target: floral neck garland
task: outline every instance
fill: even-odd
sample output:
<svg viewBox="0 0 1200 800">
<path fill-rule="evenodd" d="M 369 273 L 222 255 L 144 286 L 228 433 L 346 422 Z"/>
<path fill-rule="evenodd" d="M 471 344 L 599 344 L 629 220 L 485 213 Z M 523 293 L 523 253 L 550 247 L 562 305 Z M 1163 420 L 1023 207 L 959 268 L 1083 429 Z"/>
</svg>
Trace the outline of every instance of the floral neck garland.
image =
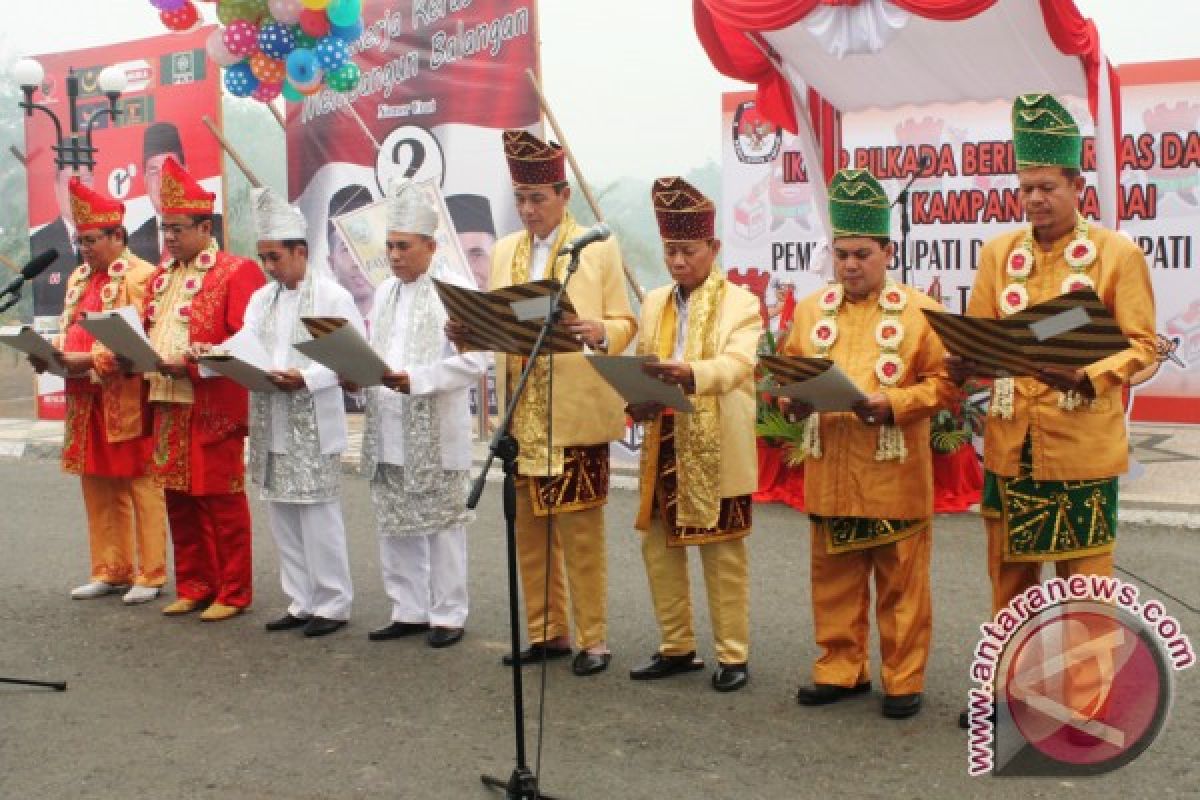
<svg viewBox="0 0 1200 800">
<path fill-rule="evenodd" d="M 197 255 L 191 265 L 200 274 L 185 277 L 182 289 L 182 302 L 175 308 L 175 320 L 186 332 L 190 323 L 191 301 L 203 286 L 204 274 L 216 264 L 216 244 L 212 242 Z M 157 322 L 161 310 L 160 306 L 164 296 L 171 283 L 173 271 L 179 266 L 187 267 L 178 260 L 174 260 L 155 280 L 152 286 L 154 299 L 147 308 L 148 316 L 151 323 Z"/>
<path fill-rule="evenodd" d="M 1023 242 L 1010 253 L 1006 265 L 1006 273 L 1011 282 L 1002 290 L 999 299 L 1001 311 L 1006 316 L 1025 310 L 1029 304 L 1029 296 L 1025 285 L 1035 265 L 1033 227 L 1026 232 Z M 1086 218 L 1077 213 L 1073 239 L 1065 246 L 1064 257 L 1072 272 L 1063 280 L 1060 289 L 1062 294 L 1085 289 L 1095 289 L 1095 283 L 1086 273 L 1097 257 L 1097 249 L 1089 237 L 1089 224 Z M 1015 401 L 1015 379 L 1002 377 L 995 382 L 989 414 L 1008 420 L 1013 417 Z M 1078 391 L 1060 392 L 1058 404 L 1061 409 L 1071 411 L 1088 402 Z"/>
<path fill-rule="evenodd" d="M 77 268 L 71 276 L 68 289 L 64 297 L 64 310 L 60 318 L 60 330 L 65 335 L 67 329 L 75 320 L 76 311 L 86 289 L 86 285 L 94 273 L 91 266 L 85 263 Z M 126 250 L 108 266 L 106 272 L 109 279 L 101 291 L 102 310 L 111 311 L 120 293 L 120 289 L 129 270 L 128 251 Z"/>
<path fill-rule="evenodd" d="M 899 383 L 905 372 L 905 365 L 898 352 L 905 333 L 900 317 L 908 303 L 908 297 L 902 288 L 889 281 L 880 292 L 878 302 L 884 316 L 875 328 L 875 338 L 881 350 L 873 369 L 880 386 L 893 387 Z M 830 284 L 817 301 L 823 314 L 813 327 L 810 338 L 818 357 L 828 359 L 839 334 L 837 318 L 845 299 L 844 287 L 840 284 Z M 879 461 L 904 461 L 907 455 L 902 431 L 894 425 L 885 425 L 880 428 L 875 459 Z M 814 413 L 807 419 L 802 447 L 810 457 L 821 458 L 818 414 Z"/>
</svg>

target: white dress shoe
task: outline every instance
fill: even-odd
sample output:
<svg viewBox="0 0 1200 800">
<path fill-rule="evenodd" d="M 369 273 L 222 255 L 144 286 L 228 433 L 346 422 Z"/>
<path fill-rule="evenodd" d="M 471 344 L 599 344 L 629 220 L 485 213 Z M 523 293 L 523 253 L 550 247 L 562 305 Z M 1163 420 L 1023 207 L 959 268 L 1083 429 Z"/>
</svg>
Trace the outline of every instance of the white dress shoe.
<svg viewBox="0 0 1200 800">
<path fill-rule="evenodd" d="M 157 598 L 160 593 L 159 587 L 135 586 L 123 595 L 123 600 L 124 604 L 129 605 L 143 604 L 151 601 Z"/>
<path fill-rule="evenodd" d="M 119 592 L 128 588 L 128 585 L 116 585 L 101 581 L 93 581 L 73 589 L 70 594 L 73 599 L 88 599 L 100 597 Z"/>
</svg>

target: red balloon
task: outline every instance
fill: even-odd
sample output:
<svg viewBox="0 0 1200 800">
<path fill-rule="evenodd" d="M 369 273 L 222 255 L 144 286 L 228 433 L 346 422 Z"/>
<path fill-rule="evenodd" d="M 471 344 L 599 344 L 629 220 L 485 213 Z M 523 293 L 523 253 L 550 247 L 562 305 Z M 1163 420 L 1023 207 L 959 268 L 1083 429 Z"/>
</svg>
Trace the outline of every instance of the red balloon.
<svg viewBox="0 0 1200 800">
<path fill-rule="evenodd" d="M 298 23 L 304 33 L 317 39 L 327 36 L 331 30 L 331 24 L 325 10 L 304 9 L 300 14 Z"/>
<path fill-rule="evenodd" d="M 199 20 L 199 13 L 193 2 L 188 2 L 175 11 L 162 11 L 159 15 L 162 22 L 167 29 L 177 32 L 184 32 L 193 28 Z"/>
</svg>

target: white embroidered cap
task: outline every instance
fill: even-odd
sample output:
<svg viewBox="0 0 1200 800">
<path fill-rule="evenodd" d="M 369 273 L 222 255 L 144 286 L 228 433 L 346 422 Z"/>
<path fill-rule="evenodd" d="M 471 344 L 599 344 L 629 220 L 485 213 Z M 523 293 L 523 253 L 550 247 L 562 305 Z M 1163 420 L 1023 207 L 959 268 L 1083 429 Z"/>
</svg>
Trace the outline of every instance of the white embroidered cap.
<svg viewBox="0 0 1200 800">
<path fill-rule="evenodd" d="M 409 180 L 403 180 L 392 183 L 389 191 L 387 213 L 387 232 L 418 234 L 432 237 L 436 232 L 439 220 L 437 210 L 420 186 Z"/>
<path fill-rule="evenodd" d="M 285 199 L 270 188 L 254 188 L 252 192 L 252 203 L 257 237 L 258 241 L 282 241 L 307 238 L 307 224 L 305 218 L 298 208 L 287 203 Z"/>
</svg>

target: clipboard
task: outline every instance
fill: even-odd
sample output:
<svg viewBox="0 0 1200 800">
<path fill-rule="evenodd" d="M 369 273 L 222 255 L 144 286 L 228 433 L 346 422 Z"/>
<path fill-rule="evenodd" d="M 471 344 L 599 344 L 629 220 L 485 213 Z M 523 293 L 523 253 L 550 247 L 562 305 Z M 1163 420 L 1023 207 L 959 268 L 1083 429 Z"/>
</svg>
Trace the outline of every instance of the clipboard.
<svg viewBox="0 0 1200 800">
<path fill-rule="evenodd" d="M 44 337 L 36 332 L 32 327 L 25 325 L 0 327 L 0 343 L 43 361 L 46 365 L 46 370 L 61 377 L 66 377 L 66 368 L 59 359 L 59 351 Z"/>
<path fill-rule="evenodd" d="M 556 280 L 544 280 L 521 284 L 484 292 L 469 289 L 435 279 L 434 284 L 449 317 L 468 326 L 470 330 L 464 342 L 467 351 L 492 351 L 513 355 L 526 355 L 531 351 L 543 324 L 543 320 L 550 300 L 561 286 Z M 543 345 L 543 353 L 550 354 L 583 352 L 583 344 L 565 331 L 553 328 Z M 576 313 L 565 293 L 560 308 L 565 313 Z"/>
<path fill-rule="evenodd" d="M 645 373 L 642 369 L 643 364 L 659 360 L 653 356 L 623 356 L 587 355 L 587 360 L 600 376 L 616 390 L 628 404 L 656 403 L 680 412 L 694 412 L 694 406 L 678 385 L 666 383 Z"/>
<path fill-rule="evenodd" d="M 818 412 L 847 412 L 868 397 L 837 364 L 827 359 L 801 356 L 762 356 L 759 361 L 771 374 L 773 385 L 766 390 L 771 394 L 804 402 Z"/>
<path fill-rule="evenodd" d="M 328 368 L 340 377 L 362 387 L 379 386 L 385 373 L 389 372 L 390 368 L 384 359 L 376 353 L 355 327 L 341 317 L 302 317 L 301 320 L 313 339 L 293 345 L 299 352 Z"/>
<path fill-rule="evenodd" d="M 980 374 L 987 377 L 1007 377 L 1032 376 L 1045 367 L 1079 369 L 1126 349 L 1131 345 L 1110 311 L 1092 289 L 1082 289 L 1054 298 L 1002 319 L 989 319 L 963 316 L 941 311 L 921 309 L 949 353 L 977 363 Z"/>
</svg>

